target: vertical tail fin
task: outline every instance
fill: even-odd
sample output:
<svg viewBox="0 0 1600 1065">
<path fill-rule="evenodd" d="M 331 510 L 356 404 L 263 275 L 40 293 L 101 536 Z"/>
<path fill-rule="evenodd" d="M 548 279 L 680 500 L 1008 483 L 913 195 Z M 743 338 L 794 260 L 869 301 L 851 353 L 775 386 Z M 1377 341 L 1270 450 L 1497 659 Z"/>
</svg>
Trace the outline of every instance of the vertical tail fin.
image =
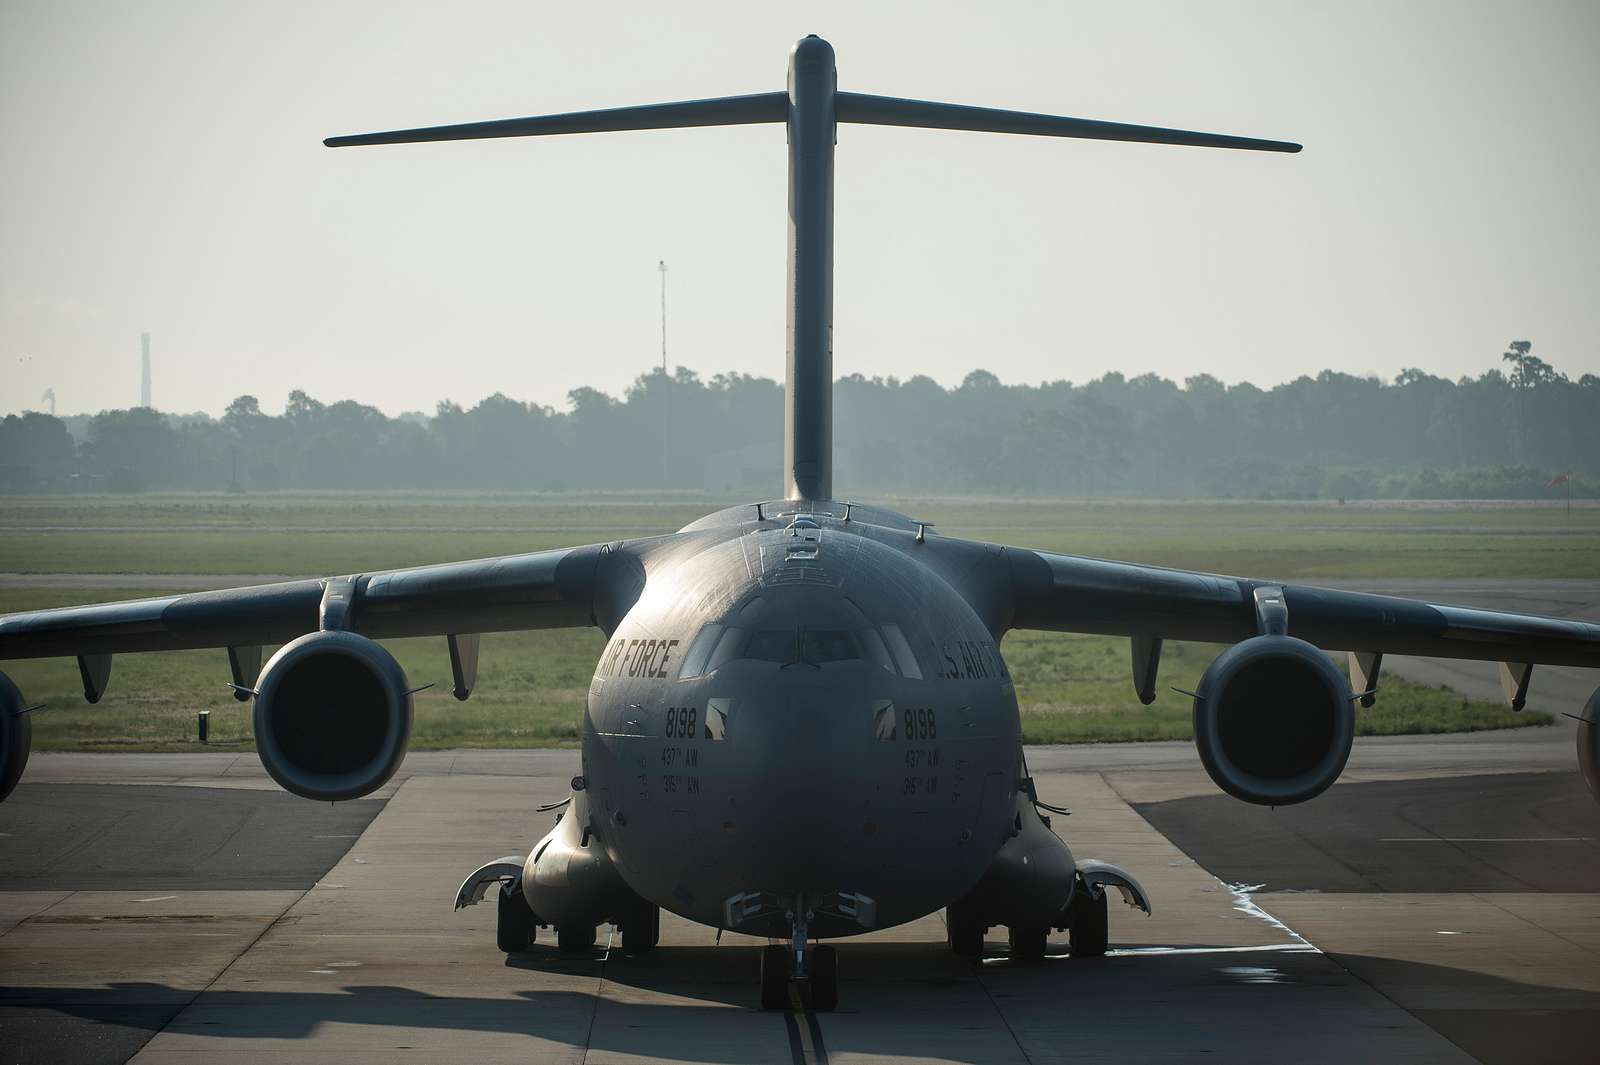
<svg viewBox="0 0 1600 1065">
<path fill-rule="evenodd" d="M 827 42 L 813 35 L 798 41 L 790 53 L 787 91 L 334 137 L 323 142 L 332 147 L 780 122 L 788 125 L 789 167 L 788 200 L 789 226 L 786 299 L 785 498 L 797 500 L 826 500 L 832 497 L 832 342 L 834 150 L 838 122 L 1295 153 L 1302 149 L 1297 143 L 843 92 L 838 92 L 834 51 Z"/>
</svg>

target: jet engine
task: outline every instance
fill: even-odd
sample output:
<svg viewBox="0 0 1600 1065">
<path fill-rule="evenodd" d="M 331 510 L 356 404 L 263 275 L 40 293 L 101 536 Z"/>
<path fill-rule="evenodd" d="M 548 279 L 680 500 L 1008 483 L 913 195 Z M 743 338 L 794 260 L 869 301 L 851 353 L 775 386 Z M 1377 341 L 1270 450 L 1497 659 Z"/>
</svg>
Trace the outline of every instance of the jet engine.
<svg viewBox="0 0 1600 1065">
<path fill-rule="evenodd" d="M 1579 764 L 1588 787 L 1596 801 L 1600 803 L 1600 688 L 1597 688 L 1588 701 L 1579 720 L 1576 737 Z M 4 793 L 4 777 L 0 774 L 0 798 Z"/>
<path fill-rule="evenodd" d="M 27 763 L 31 748 L 31 732 L 32 716 L 24 706 L 21 694 L 13 682 L 5 674 L 0 674 L 0 801 L 4 800 L 16 785 Z"/>
<path fill-rule="evenodd" d="M 269 774 L 286 790 L 306 798 L 328 801 L 352 799 L 367 795 L 387 782 L 404 758 L 413 720 L 413 702 L 404 673 L 392 655 L 380 645 L 356 633 L 325 630 L 305 635 L 283 646 L 269 661 L 260 675 L 253 716 L 257 752 Z"/>
<path fill-rule="evenodd" d="M 1195 693 L 1193 717 L 1196 746 L 1208 774 L 1225 792 L 1247 802 L 1276 806 L 1303 802 L 1321 793 L 1338 778 L 1348 759 L 1354 735 L 1354 709 L 1348 682 L 1322 651 L 1305 641 L 1282 635 L 1264 635 L 1248 639 L 1228 649 L 1208 667 Z"/>
</svg>

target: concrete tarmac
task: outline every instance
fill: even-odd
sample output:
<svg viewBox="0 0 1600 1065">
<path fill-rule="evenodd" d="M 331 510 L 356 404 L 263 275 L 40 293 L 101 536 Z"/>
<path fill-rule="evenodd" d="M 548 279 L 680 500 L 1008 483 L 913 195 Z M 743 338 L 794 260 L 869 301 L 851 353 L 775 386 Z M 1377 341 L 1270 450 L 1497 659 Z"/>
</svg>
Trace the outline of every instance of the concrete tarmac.
<svg viewBox="0 0 1600 1065">
<path fill-rule="evenodd" d="M 1277 1061 L 1568 1062 L 1600 1042 L 1600 856 L 1600 815 L 1561 765 L 1571 738 L 1546 728 L 1500 738 L 1436 737 L 1361 741 L 1347 782 L 1308 806 L 1270 813 L 1219 797 L 1186 744 L 1030 749 L 1042 797 L 1073 810 L 1055 824 L 1080 856 L 1117 860 L 1141 878 L 1156 905 L 1151 918 L 1113 901 L 1111 956 L 1073 960 L 1059 940 L 1041 966 L 1011 966 L 996 928 L 983 964 L 962 963 L 947 953 L 940 916 L 840 943 L 841 1009 L 828 1015 L 756 1010 L 757 941 L 663 917 L 663 945 L 647 957 L 626 957 L 604 928 L 593 953 L 566 957 L 545 942 L 511 960 L 494 949 L 492 905 L 451 912 L 458 882 L 483 860 L 525 851 L 549 821 L 532 806 L 564 796 L 576 751 L 418 752 L 377 798 L 334 808 L 269 792 L 252 755 L 39 755 L 0 818 L 0 1062 L 392 1061 L 396 1059 L 543 1062 L 982 1062 Z M 61 835 L 114 843 L 152 887 L 118 890 L 108 861 L 32 858 L 51 833 L 37 826 L 61 806 Z M 179 829 L 190 808 L 223 809 L 252 856 L 231 881 L 216 876 L 220 835 Z"/>
</svg>

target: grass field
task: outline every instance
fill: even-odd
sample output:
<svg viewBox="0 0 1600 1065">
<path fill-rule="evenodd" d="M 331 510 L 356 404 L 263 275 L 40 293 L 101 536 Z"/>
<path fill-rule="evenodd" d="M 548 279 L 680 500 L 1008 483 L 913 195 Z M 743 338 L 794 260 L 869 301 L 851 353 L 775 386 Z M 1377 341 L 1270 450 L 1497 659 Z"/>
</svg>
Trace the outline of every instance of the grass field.
<svg viewBox="0 0 1600 1065">
<path fill-rule="evenodd" d="M 512 553 L 672 531 L 730 500 L 512 496 L 344 496 L 326 495 L 247 497 L 183 495 L 115 498 L 9 497 L 0 516 L 0 573 L 259 573 L 305 575 L 349 572 Z M 1381 505 L 1093 502 L 890 502 L 886 504 L 933 523 L 945 535 L 1185 568 L 1279 578 L 1394 577 L 1538 578 L 1600 575 L 1600 507 L 1579 506 L 1569 516 L 1558 506 L 1389 504 Z"/>
<path fill-rule="evenodd" d="M 343 573 L 632 537 L 676 529 L 719 505 L 713 500 L 470 496 L 435 498 L 306 495 L 254 497 L 9 498 L 0 519 L 0 572 L 94 574 Z M 889 504 L 935 522 L 948 535 L 1187 567 L 1274 577 L 1600 577 L 1600 509 L 1502 506 L 1115 503 L 994 503 Z M 583 695 L 603 641 L 598 631 L 493 634 L 484 638 L 478 690 L 466 704 L 450 697 L 444 640 L 404 640 L 391 645 L 414 684 L 437 683 L 418 697 L 414 747 L 542 746 L 575 742 Z M 106 699 L 85 707 L 71 660 L 13 662 L 5 666 L 29 699 L 51 706 L 34 719 L 37 749 L 194 750 L 196 710 L 211 709 L 213 740 L 249 747 L 249 707 L 232 699 L 223 651 L 118 656 Z M 1017 682 L 1025 735 L 1032 743 L 1189 738 L 1190 702 L 1167 687 L 1191 688 L 1218 649 L 1201 645 L 1168 645 L 1157 702 L 1143 708 L 1132 693 L 1126 640 L 1021 631 L 1008 637 L 1003 648 Z M 1450 731 L 1549 723 L 1549 718 L 1386 677 L 1377 707 L 1357 712 L 1363 734 Z M 16 578 L 0 591 L 0 612 L 157 595 L 157 588 L 38 588 Z"/>
</svg>

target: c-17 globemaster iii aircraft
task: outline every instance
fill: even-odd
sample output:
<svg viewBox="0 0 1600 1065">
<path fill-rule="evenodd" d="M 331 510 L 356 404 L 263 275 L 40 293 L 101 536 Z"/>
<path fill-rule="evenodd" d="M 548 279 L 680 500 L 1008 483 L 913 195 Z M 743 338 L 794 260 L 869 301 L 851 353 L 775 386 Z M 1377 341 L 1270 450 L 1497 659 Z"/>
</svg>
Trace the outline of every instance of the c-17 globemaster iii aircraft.
<svg viewBox="0 0 1600 1065">
<path fill-rule="evenodd" d="M 1142 702 L 1153 701 L 1164 639 L 1229 643 L 1192 692 L 1195 739 L 1204 768 L 1223 790 L 1244 801 L 1278 806 L 1312 799 L 1338 779 L 1352 747 L 1355 702 L 1371 706 L 1384 653 L 1499 661 L 1511 704 L 1521 708 L 1535 663 L 1600 667 L 1600 625 L 1115 562 L 949 538 L 898 512 L 835 499 L 831 477 L 833 168 L 839 122 L 1290 152 L 1299 144 L 840 92 L 831 45 L 813 35 L 792 48 L 787 91 L 333 138 L 341 146 L 753 123 L 786 123 L 789 161 L 784 497 L 716 511 L 673 534 L 499 558 L 0 616 L 0 659 L 76 656 L 89 703 L 105 692 L 114 653 L 226 647 L 236 696 L 253 700 L 254 738 L 265 769 L 289 792 L 322 801 L 363 797 L 386 783 L 406 755 L 413 687 L 379 639 L 431 635 L 447 637 L 458 700 L 473 691 L 481 632 L 595 626 L 608 636 L 584 705 L 581 768 L 555 827 L 528 852 L 487 863 L 460 887 L 458 908 L 496 892 L 500 949 L 527 951 L 539 928 L 553 927 L 561 950 L 590 949 L 600 923 L 616 924 L 629 954 L 655 946 L 661 907 L 704 925 L 769 937 L 759 968 L 762 1006 L 785 1008 L 792 985 L 815 1010 L 838 1003 L 835 948 L 813 943 L 902 924 L 944 907 L 951 950 L 976 957 L 989 927 L 1006 926 L 1013 958 L 1040 958 L 1051 929 L 1068 931 L 1075 956 L 1106 951 L 1108 890 L 1147 912 L 1151 904 L 1134 875 L 1102 861 L 1078 859 L 1052 830 L 1025 766 L 1015 689 L 998 645 L 1015 628 L 1128 636 L 1133 684 Z M 0 675 L 0 799 L 14 787 L 29 755 L 32 707 Z M 1600 799 L 1600 691 L 1578 724 L 1579 762 Z M 1349 652 L 1349 681 L 1324 651 Z M 283 644 L 263 667 L 262 646 Z"/>
</svg>

